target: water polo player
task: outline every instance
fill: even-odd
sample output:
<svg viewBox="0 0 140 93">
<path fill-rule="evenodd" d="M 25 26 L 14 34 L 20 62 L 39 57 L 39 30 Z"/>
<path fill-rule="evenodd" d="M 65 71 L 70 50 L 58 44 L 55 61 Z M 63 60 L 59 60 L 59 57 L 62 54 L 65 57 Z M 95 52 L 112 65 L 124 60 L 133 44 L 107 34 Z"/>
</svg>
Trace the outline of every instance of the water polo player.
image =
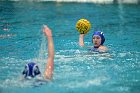
<svg viewBox="0 0 140 93">
<path fill-rule="evenodd" d="M 93 33 L 92 38 L 92 42 L 94 45 L 95 46 L 89 49 L 92 51 L 106 52 L 108 50 L 106 46 L 103 45 L 105 41 L 105 38 L 103 32 L 99 31 L 97 31 Z M 84 46 L 84 35 L 86 34 L 80 34 L 79 37 L 79 44 L 80 46 Z"/>
<path fill-rule="evenodd" d="M 46 67 L 45 72 L 43 77 L 45 78 L 43 79 L 51 80 L 52 78 L 54 66 L 54 46 L 53 42 L 52 33 L 50 29 L 46 26 L 44 26 L 43 31 L 46 36 L 47 36 L 48 44 L 48 55 Z M 23 78 L 33 78 L 37 76 L 41 76 L 41 71 L 40 73 L 39 67 L 35 62 L 31 62 L 27 64 L 26 64 L 24 69 L 22 73 Z"/>
</svg>

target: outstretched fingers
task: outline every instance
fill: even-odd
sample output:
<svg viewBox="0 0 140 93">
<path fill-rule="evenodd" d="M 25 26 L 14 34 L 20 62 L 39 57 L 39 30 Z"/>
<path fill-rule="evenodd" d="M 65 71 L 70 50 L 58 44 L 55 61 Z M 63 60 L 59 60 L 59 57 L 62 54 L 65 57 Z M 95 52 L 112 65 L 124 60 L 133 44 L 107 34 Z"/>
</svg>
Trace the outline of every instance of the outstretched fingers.
<svg viewBox="0 0 140 93">
<path fill-rule="evenodd" d="M 43 31 L 45 34 L 45 35 L 49 37 L 50 36 L 52 36 L 52 32 L 48 26 L 46 25 L 43 26 Z"/>
</svg>

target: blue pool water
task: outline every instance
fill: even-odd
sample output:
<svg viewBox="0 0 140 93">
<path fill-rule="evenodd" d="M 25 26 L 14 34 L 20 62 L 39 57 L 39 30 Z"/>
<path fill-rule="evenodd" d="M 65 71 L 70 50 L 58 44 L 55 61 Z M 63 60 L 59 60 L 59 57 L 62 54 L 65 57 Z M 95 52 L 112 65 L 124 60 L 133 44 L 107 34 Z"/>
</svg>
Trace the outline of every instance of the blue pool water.
<svg viewBox="0 0 140 93">
<path fill-rule="evenodd" d="M 140 93 L 140 39 L 139 37 L 140 33 L 140 14 L 139 12 L 140 8 L 140 4 L 104 4 L 82 3 L 67 3 L 45 2 L 8 2 L 0 2 L 0 75 L 0 93 L 66 93 Z M 41 31 L 42 24 L 47 24 L 52 29 L 55 46 L 55 63 L 54 74 L 52 82 L 48 83 L 44 83 L 37 82 L 33 80 L 29 81 L 20 81 L 20 76 L 25 64 L 30 61 L 35 61 L 39 63 L 42 73 L 45 67 L 47 55 L 47 42 Z M 106 39 L 105 45 L 109 47 L 109 52 L 104 54 L 92 53 L 88 52 L 86 49 L 79 47 L 78 43 L 78 39 L 79 33 L 76 31 L 75 26 L 76 22 L 81 18 L 85 18 L 91 21 L 92 27 L 90 31 L 85 37 L 85 44 L 91 46 L 91 34 L 96 30 L 101 30 L 104 32 Z"/>
</svg>

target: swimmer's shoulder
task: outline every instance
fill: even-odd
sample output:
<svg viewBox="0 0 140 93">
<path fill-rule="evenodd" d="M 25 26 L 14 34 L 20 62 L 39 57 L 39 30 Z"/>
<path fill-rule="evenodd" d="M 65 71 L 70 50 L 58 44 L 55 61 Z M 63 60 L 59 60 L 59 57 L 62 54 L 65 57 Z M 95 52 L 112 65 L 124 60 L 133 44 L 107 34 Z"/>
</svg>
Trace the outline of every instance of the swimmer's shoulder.
<svg viewBox="0 0 140 93">
<path fill-rule="evenodd" d="M 97 49 L 102 52 L 107 52 L 108 50 L 109 49 L 105 46 L 102 45 Z"/>
</svg>

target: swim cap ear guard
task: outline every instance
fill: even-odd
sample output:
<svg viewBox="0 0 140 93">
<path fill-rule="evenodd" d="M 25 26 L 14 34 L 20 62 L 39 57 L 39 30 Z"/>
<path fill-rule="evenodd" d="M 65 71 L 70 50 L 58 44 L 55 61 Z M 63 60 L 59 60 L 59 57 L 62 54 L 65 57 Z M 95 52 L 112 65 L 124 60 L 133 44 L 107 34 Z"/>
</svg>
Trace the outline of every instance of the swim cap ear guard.
<svg viewBox="0 0 140 93">
<path fill-rule="evenodd" d="M 29 73 L 29 68 L 27 64 L 26 64 L 24 69 L 22 73 L 22 76 L 23 74 L 25 79 Z"/>
<path fill-rule="evenodd" d="M 38 66 L 36 64 L 33 68 L 33 76 L 35 76 L 41 73 L 40 72 L 40 71 Z"/>
<path fill-rule="evenodd" d="M 103 45 L 104 41 L 105 43 L 105 38 L 103 32 L 99 31 L 97 31 L 93 33 L 92 37 L 92 39 L 94 35 L 97 35 L 101 37 L 101 44 L 99 45 Z M 93 39 L 92 42 L 93 44 Z"/>
<path fill-rule="evenodd" d="M 22 73 L 24 76 L 25 79 L 27 76 L 34 77 L 37 75 L 41 74 L 41 73 L 38 66 L 36 66 L 38 65 L 32 62 L 27 64 L 26 64 L 24 69 Z"/>
</svg>

